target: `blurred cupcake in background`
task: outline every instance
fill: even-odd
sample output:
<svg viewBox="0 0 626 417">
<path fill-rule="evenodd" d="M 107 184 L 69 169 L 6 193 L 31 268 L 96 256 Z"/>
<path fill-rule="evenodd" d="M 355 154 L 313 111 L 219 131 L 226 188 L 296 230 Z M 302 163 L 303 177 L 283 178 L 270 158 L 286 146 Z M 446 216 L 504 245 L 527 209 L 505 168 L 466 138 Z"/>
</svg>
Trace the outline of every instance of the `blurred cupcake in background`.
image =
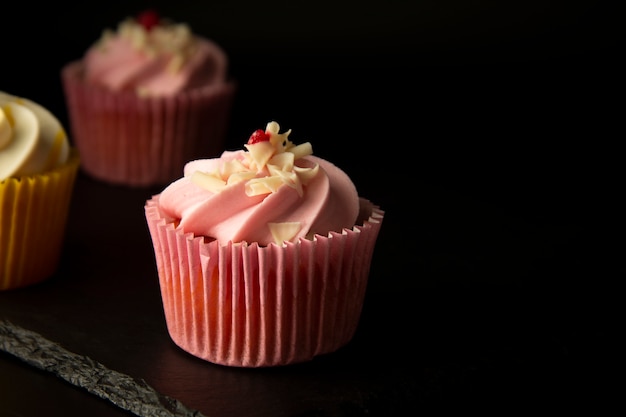
<svg viewBox="0 0 626 417">
<path fill-rule="evenodd" d="M 38 283 L 51 277 L 56 270 L 60 257 L 71 198 L 80 161 L 78 151 L 70 145 L 65 131 L 58 119 L 45 108 L 33 101 L 0 91 L 0 290 L 14 289 Z"/>
<path fill-rule="evenodd" d="M 72 137 L 81 154 L 82 168 L 88 175 L 107 183 L 140 187 L 168 183 L 179 175 L 186 161 L 197 158 L 218 155 L 223 148 L 236 87 L 228 75 L 228 59 L 223 49 L 213 41 L 194 34 L 188 25 L 163 19 L 154 11 L 149 10 L 121 22 L 116 30 L 105 30 L 101 38 L 90 47 L 82 58 L 64 65 L 61 72 Z"/>
</svg>

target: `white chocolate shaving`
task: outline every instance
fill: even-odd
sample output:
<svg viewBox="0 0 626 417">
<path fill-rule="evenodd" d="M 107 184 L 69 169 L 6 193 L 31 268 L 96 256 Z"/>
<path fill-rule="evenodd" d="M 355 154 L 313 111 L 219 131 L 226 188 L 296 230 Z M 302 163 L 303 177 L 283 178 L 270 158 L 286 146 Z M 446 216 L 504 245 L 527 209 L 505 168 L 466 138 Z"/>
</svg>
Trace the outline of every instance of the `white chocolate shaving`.
<svg viewBox="0 0 626 417">
<path fill-rule="evenodd" d="M 214 175 L 209 174 L 199 171 L 195 171 L 191 176 L 191 181 L 201 187 L 210 191 L 214 193 L 218 193 L 226 187 L 226 182 L 218 178 Z"/>
<path fill-rule="evenodd" d="M 268 194 L 277 190 L 284 182 L 281 177 L 275 176 L 270 176 L 268 177 L 258 178 L 254 178 L 248 181 L 245 188 L 246 195 L 251 196 L 263 194 Z"/>
<path fill-rule="evenodd" d="M 172 73 L 176 73 L 182 69 L 184 62 L 184 57 L 182 53 L 175 53 L 172 57 L 170 61 L 167 66 L 167 71 L 171 72 Z"/>
<path fill-rule="evenodd" d="M 283 245 L 284 242 L 292 239 L 300 230 L 302 226 L 300 222 L 285 222 L 281 223 L 268 223 L 268 226 L 273 237 L 275 242 L 279 245 Z"/>
<path fill-rule="evenodd" d="M 296 166 L 293 168 L 295 173 L 296 173 L 300 181 L 305 185 L 313 178 L 318 174 L 319 169 L 319 165 L 315 165 L 314 167 L 310 168 L 298 167 Z"/>
<path fill-rule="evenodd" d="M 289 148 L 289 152 L 293 153 L 295 159 L 299 159 L 300 158 L 308 155 L 312 155 L 313 151 L 312 150 L 312 146 L 310 142 L 305 142 L 305 143 Z"/>
<path fill-rule="evenodd" d="M 242 181 L 246 181 L 251 179 L 255 177 L 255 173 L 251 171 L 246 171 L 248 172 L 238 172 L 234 173 L 228 177 L 227 182 L 228 185 L 235 184 Z"/>
<path fill-rule="evenodd" d="M 276 150 L 269 141 L 265 141 L 252 144 L 246 144 L 245 146 L 248 150 L 249 154 L 254 164 L 250 167 L 258 170 L 262 170 L 273 155 L 275 154 Z"/>
<path fill-rule="evenodd" d="M 291 152 L 285 152 L 274 155 L 268 162 L 267 160 L 267 165 L 279 170 L 288 171 L 292 171 L 294 167 L 295 157 Z"/>
</svg>

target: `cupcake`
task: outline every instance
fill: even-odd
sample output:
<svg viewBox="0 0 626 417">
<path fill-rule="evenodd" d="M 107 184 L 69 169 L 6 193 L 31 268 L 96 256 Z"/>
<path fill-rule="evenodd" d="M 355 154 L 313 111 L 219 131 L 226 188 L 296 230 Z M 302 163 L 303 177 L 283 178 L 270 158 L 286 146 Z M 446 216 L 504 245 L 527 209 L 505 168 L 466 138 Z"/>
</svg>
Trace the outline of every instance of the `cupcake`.
<svg viewBox="0 0 626 417">
<path fill-rule="evenodd" d="M 52 276 L 58 265 L 73 188 L 80 162 L 77 150 L 70 146 L 66 133 L 58 119 L 45 108 L 33 101 L 0 91 L 0 290 L 9 290 L 41 282 Z"/>
<path fill-rule="evenodd" d="M 143 187 L 167 184 L 177 178 L 186 162 L 200 157 L 217 156 L 223 149 L 236 84 L 228 78 L 228 60 L 226 54 L 215 42 L 194 34 L 188 25 L 161 19 L 154 11 L 147 11 L 135 18 L 129 18 L 121 22 L 116 30 L 105 30 L 101 38 L 90 47 L 81 59 L 69 63 L 62 68 L 61 76 L 73 139 L 81 155 L 81 167 L 89 175 L 104 182 L 135 187 Z"/>
<path fill-rule="evenodd" d="M 269 122 L 264 130 L 255 130 L 241 150 L 223 152 L 219 158 L 193 160 L 186 164 L 182 176 L 146 201 L 145 212 L 154 249 L 167 328 L 172 339 L 179 347 L 195 356 L 216 364 L 240 367 L 263 367 L 285 365 L 308 361 L 317 356 L 335 351 L 348 343 L 355 333 L 361 314 L 373 252 L 384 215 L 379 207 L 358 194 L 355 186 L 346 173 L 332 163 L 313 155 L 310 142 L 295 145 L 289 138 L 291 130 L 281 133 L 278 123 Z"/>
</svg>

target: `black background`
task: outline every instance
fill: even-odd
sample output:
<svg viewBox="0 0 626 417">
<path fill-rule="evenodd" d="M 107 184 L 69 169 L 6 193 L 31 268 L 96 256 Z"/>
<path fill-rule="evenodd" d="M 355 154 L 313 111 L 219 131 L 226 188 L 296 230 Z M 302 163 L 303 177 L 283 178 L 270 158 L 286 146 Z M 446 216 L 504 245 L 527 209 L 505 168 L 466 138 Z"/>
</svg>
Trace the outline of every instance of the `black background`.
<svg viewBox="0 0 626 417">
<path fill-rule="evenodd" d="M 615 5 L 591 1 L 544 2 L 452 1 L 374 1 L 258 2 L 237 0 L 204 2 L 125 1 L 96 5 L 86 2 L 46 2 L 35 5 L 17 1 L 3 7 L 1 78 L 3 90 L 34 99 L 51 108 L 68 125 L 59 77 L 61 66 L 79 57 L 98 38 L 104 28 L 115 28 L 119 21 L 151 6 L 168 18 L 189 23 L 193 30 L 220 43 L 230 57 L 230 74 L 239 84 L 227 147 L 239 148 L 250 132 L 272 119 L 293 130 L 293 140 L 312 140 L 316 154 L 332 159 L 352 175 L 363 193 L 378 201 L 396 198 L 385 193 L 408 178 L 424 180 L 506 205 L 536 217 L 588 217 L 579 207 L 615 193 L 614 187 L 621 183 L 618 150 L 622 67 L 618 65 L 623 36 Z M 611 206 L 601 208 L 614 214 Z"/>
<path fill-rule="evenodd" d="M 406 369 L 408 373 L 380 371 L 392 386 L 406 385 L 369 404 L 369 415 L 385 415 L 385 404 L 416 409 L 422 404 L 504 403 L 509 410 L 550 400 L 554 410 L 603 405 L 614 397 L 615 337 L 622 327 L 612 327 L 621 303 L 617 289 L 624 276 L 623 132 L 623 24 L 614 4 L 590 1 L 439 1 L 259 2 L 234 0 L 206 2 L 134 1 L 101 4 L 52 2 L 39 5 L 16 3 L 1 8 L 0 90 L 30 98 L 50 108 L 67 125 L 59 72 L 65 63 L 80 57 L 106 27 L 114 27 L 124 17 L 153 6 L 164 16 L 189 23 L 194 31 L 218 42 L 230 56 L 230 74 L 238 86 L 226 147 L 239 149 L 250 133 L 273 119 L 291 130 L 294 142 L 312 141 L 314 154 L 331 160 L 349 172 L 361 194 L 381 206 L 387 213 L 374 258 L 362 333 L 349 354 L 358 355 L 350 375 L 366 372 L 369 354 L 373 369 Z M 320 415 L 362 415 L 356 411 Z M 70 223 L 70 238 L 81 233 Z M 81 192 L 91 185 L 83 179 Z"/>
</svg>

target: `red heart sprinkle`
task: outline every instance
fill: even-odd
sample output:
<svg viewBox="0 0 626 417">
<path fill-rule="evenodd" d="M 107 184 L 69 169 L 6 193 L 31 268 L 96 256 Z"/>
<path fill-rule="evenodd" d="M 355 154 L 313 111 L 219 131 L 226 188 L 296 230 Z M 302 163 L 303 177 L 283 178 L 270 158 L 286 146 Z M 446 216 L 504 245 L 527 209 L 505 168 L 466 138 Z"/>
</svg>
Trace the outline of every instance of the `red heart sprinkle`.
<svg viewBox="0 0 626 417">
<path fill-rule="evenodd" d="M 264 131 L 260 129 L 257 129 L 257 130 L 253 132 L 248 141 L 248 144 L 254 144 L 259 142 L 268 141 L 270 140 L 270 135 Z"/>
<path fill-rule="evenodd" d="M 158 14 L 155 10 L 149 9 L 140 13 L 137 18 L 138 23 L 142 25 L 148 32 L 155 26 L 159 23 L 160 18 Z"/>
</svg>

